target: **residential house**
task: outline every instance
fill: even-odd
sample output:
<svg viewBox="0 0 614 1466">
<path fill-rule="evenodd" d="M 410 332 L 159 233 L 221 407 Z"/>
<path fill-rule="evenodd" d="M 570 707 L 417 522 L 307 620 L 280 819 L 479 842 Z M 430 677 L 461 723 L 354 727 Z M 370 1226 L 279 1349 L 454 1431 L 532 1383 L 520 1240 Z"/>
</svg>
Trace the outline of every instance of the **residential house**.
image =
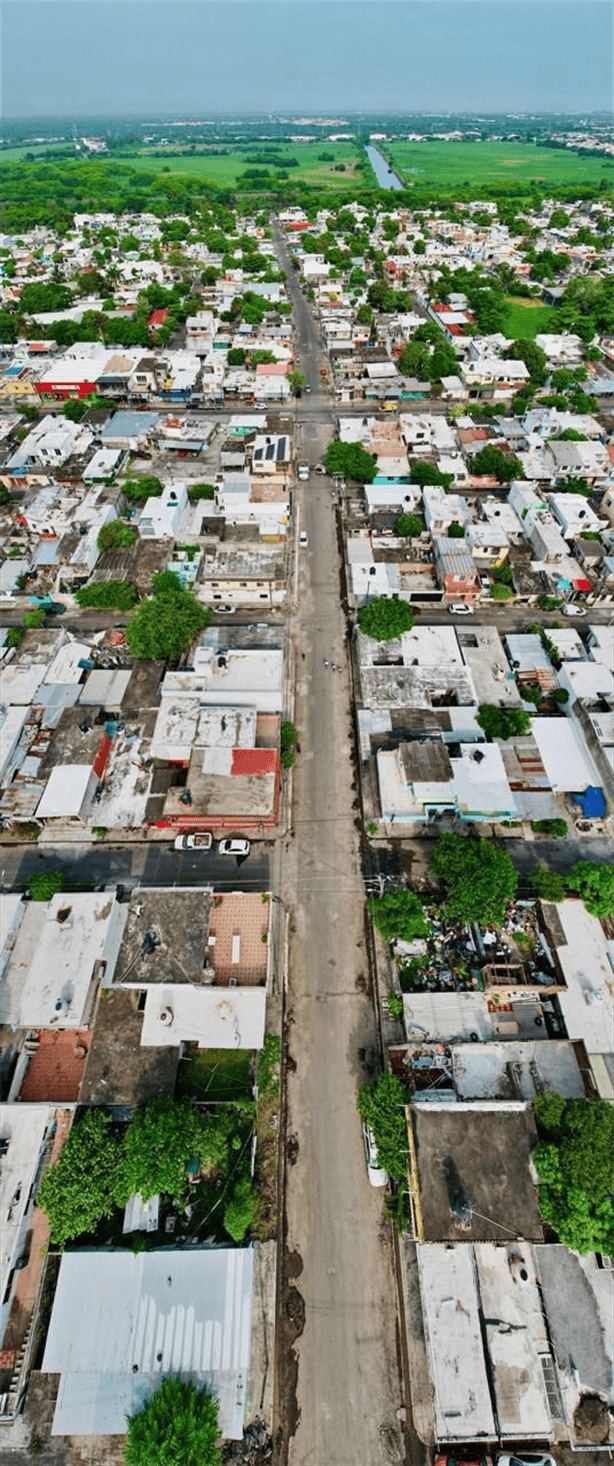
<svg viewBox="0 0 614 1466">
<path fill-rule="evenodd" d="M 480 582 L 475 563 L 469 548 L 465 547 L 462 540 L 448 538 L 441 535 L 435 535 L 433 540 L 437 575 L 446 597 L 449 601 L 462 601 L 467 604 L 473 604 L 480 594 Z"/>
</svg>

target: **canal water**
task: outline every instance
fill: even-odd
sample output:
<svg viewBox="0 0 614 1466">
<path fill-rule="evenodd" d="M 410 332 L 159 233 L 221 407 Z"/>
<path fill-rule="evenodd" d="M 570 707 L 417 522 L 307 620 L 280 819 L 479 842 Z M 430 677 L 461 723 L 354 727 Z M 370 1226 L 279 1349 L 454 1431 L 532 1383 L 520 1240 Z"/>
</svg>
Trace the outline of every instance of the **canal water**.
<svg viewBox="0 0 614 1466">
<path fill-rule="evenodd" d="M 387 162 L 380 152 L 374 146 L 370 145 L 365 149 L 377 178 L 378 185 L 382 188 L 393 189 L 403 189 L 404 185 L 398 175 L 391 170 Z"/>
</svg>

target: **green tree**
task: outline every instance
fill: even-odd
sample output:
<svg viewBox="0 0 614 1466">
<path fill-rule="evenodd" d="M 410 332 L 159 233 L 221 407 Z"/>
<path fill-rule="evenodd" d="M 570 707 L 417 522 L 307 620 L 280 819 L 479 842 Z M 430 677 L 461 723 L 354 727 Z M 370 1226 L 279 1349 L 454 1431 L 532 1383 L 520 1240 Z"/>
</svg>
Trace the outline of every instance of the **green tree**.
<svg viewBox="0 0 614 1466">
<path fill-rule="evenodd" d="M 522 479 L 524 475 L 524 469 L 519 459 L 507 455 L 500 449 L 491 444 L 486 444 L 484 448 L 470 459 L 470 472 L 476 476 L 494 476 L 498 483 L 508 483 L 515 479 Z"/>
<path fill-rule="evenodd" d="M 111 579 L 101 582 L 93 582 L 79 589 L 75 594 L 75 598 L 80 608 L 89 608 L 114 609 L 127 611 L 133 609 L 138 599 L 137 592 L 134 586 L 128 582 L 115 579 Z"/>
<path fill-rule="evenodd" d="M 413 628 L 415 616 L 408 601 L 400 600 L 396 594 L 390 597 L 378 596 L 359 610 L 358 619 L 360 630 L 366 635 L 378 641 L 386 641 L 393 640 L 404 632 Z"/>
<path fill-rule="evenodd" d="M 491 743 L 495 739 L 507 740 L 511 737 L 520 737 L 527 733 L 531 726 L 531 714 L 522 708 L 505 708 L 490 704 L 480 704 L 476 720 Z"/>
<path fill-rule="evenodd" d="M 179 1201 L 183 1198 L 188 1183 L 186 1167 L 189 1161 L 198 1157 L 204 1170 L 223 1161 L 226 1151 L 226 1137 L 220 1138 L 215 1122 L 207 1123 L 186 1099 L 177 1101 L 168 1095 L 153 1100 L 137 1111 L 126 1133 L 123 1149 L 124 1184 L 127 1196 L 139 1191 L 145 1201 L 160 1193 L 169 1194 Z"/>
<path fill-rule="evenodd" d="M 614 1112 L 610 1103 L 596 1096 L 590 1100 L 570 1099 L 549 1092 L 535 1099 L 534 1110 L 540 1139 L 533 1152 L 533 1158 L 540 1181 L 539 1200 L 541 1214 L 556 1233 L 561 1243 L 584 1255 L 592 1250 L 612 1255 L 612 1161 Z"/>
<path fill-rule="evenodd" d="M 554 838 L 565 838 L 568 833 L 568 823 L 562 818 L 551 818 L 553 819 L 536 820 L 531 822 L 532 830 L 538 833 L 544 833 Z"/>
<path fill-rule="evenodd" d="M 412 537 L 419 536 L 424 530 L 424 522 L 421 516 L 414 514 L 401 514 L 396 518 L 394 529 L 395 535 L 399 537 Z"/>
<path fill-rule="evenodd" d="M 45 610 L 41 606 L 24 614 L 23 619 L 23 626 L 27 629 L 35 629 L 43 623 L 45 619 Z"/>
<path fill-rule="evenodd" d="M 159 497 L 164 489 L 161 481 L 156 475 L 146 474 L 132 479 L 127 479 L 122 485 L 122 491 L 125 498 L 131 502 L 144 502 L 150 497 Z"/>
<path fill-rule="evenodd" d="M 358 444 L 341 441 L 332 441 L 328 446 L 323 459 L 328 473 L 360 483 L 372 482 L 375 476 L 377 468 L 377 461 L 375 457 L 367 452 Z"/>
<path fill-rule="evenodd" d="M 224 1210 L 223 1223 L 225 1230 L 234 1241 L 238 1243 L 242 1241 L 253 1222 L 258 1211 L 259 1199 L 248 1176 L 244 1176 L 236 1184 L 231 1199 Z"/>
<path fill-rule="evenodd" d="M 531 381 L 535 387 L 545 383 L 548 372 L 548 359 L 545 351 L 532 340 L 528 339 L 514 340 L 502 355 L 504 359 L 523 360 L 529 371 Z"/>
<path fill-rule="evenodd" d="M 422 487 L 429 485 L 441 484 L 446 490 L 450 488 L 453 482 L 453 475 L 444 473 L 432 464 L 422 461 L 411 464 L 410 475 L 411 482 Z"/>
<path fill-rule="evenodd" d="M 371 308 L 367 303 L 363 303 L 358 309 L 356 316 L 357 323 L 367 325 L 371 324 L 373 317 L 373 313 Z"/>
<path fill-rule="evenodd" d="M 22 888 L 34 901 L 45 902 L 50 901 L 54 895 L 64 890 L 66 882 L 64 874 L 58 868 L 48 871 L 38 871 L 23 880 L 21 884 Z"/>
<path fill-rule="evenodd" d="M 74 1125 L 61 1149 L 58 1161 L 45 1172 L 37 1198 L 49 1221 L 53 1243 L 62 1250 L 68 1240 L 95 1229 L 101 1218 L 110 1216 L 121 1194 L 122 1184 L 121 1150 L 112 1133 L 110 1113 L 98 1108 L 90 1108 Z"/>
<path fill-rule="evenodd" d="M 306 378 L 303 374 L 296 370 L 287 373 L 287 380 L 296 396 L 306 384 Z"/>
<path fill-rule="evenodd" d="M 432 870 L 446 885 L 446 898 L 444 913 L 446 917 L 500 926 L 504 920 L 507 902 L 513 899 L 517 886 L 518 876 L 509 855 L 489 840 L 446 833 L 437 840 L 431 860 Z"/>
<path fill-rule="evenodd" d="M 243 365 L 245 361 L 246 353 L 245 349 L 233 347 L 228 350 L 227 357 L 227 365 L 234 367 Z"/>
<path fill-rule="evenodd" d="M 551 871 L 545 864 L 540 863 L 528 873 L 528 879 L 534 890 L 536 895 L 545 901 L 558 902 L 564 900 L 565 892 L 563 880 L 557 872 Z"/>
<path fill-rule="evenodd" d="M 136 528 L 116 518 L 101 527 L 97 540 L 98 549 L 102 553 L 115 548 L 130 548 L 139 537 Z"/>
<path fill-rule="evenodd" d="M 370 898 L 366 904 L 374 925 L 384 940 L 390 942 L 397 938 L 407 942 L 427 934 L 428 928 L 421 903 L 415 892 L 401 886 L 393 888 L 380 897 Z"/>
<path fill-rule="evenodd" d="M 360 1114 L 373 1131 L 380 1164 L 392 1180 L 402 1180 L 407 1177 L 408 1163 L 408 1141 L 405 1108 L 411 1099 L 411 1094 L 405 1089 L 396 1075 L 384 1073 L 371 1082 L 361 1084 L 357 1099 L 357 1107 Z"/>
<path fill-rule="evenodd" d="M 566 885 L 582 897 L 588 911 L 598 919 L 603 921 L 614 912 L 614 868 L 610 865 L 596 863 L 588 860 L 580 860 L 573 864 L 566 877 Z"/>
<path fill-rule="evenodd" d="M 448 537 L 452 539 L 459 539 L 465 537 L 465 527 L 457 521 L 452 521 L 448 528 Z"/>
<path fill-rule="evenodd" d="M 211 620 L 211 611 L 201 606 L 190 591 L 184 590 L 178 577 L 172 572 L 167 571 L 153 577 L 153 595 L 141 601 L 126 629 L 126 636 L 130 650 L 134 656 L 140 659 L 160 659 L 177 658 L 187 651 L 200 631 L 204 630 Z"/>
<path fill-rule="evenodd" d="M 191 502 L 200 500 L 213 501 L 215 497 L 215 489 L 213 484 L 206 482 L 202 482 L 190 486 L 188 489 L 188 497 Z"/>
<path fill-rule="evenodd" d="M 63 414 L 66 418 L 74 423 L 78 423 L 82 420 L 90 405 L 86 397 L 74 400 L 70 399 L 65 402 L 62 409 Z"/>
<path fill-rule="evenodd" d="M 494 600 L 501 602 L 507 602 L 514 598 L 514 592 L 511 586 L 495 581 L 491 588 L 491 595 Z"/>
<path fill-rule="evenodd" d="M 134 1414 L 127 1416 L 128 1431 L 124 1452 L 126 1466 L 221 1466 L 222 1456 L 217 1444 L 220 1434 L 218 1420 L 219 1402 L 213 1398 L 206 1386 L 201 1387 L 168 1375 L 155 1392 Z"/>
</svg>

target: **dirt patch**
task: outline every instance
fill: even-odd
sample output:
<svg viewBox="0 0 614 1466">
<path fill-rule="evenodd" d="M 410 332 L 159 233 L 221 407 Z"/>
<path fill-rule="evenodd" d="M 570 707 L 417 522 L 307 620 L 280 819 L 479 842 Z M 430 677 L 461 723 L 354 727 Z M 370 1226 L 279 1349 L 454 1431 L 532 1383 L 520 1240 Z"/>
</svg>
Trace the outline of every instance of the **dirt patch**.
<svg viewBox="0 0 614 1466">
<path fill-rule="evenodd" d="M 363 974 L 359 974 L 355 980 L 355 987 L 356 991 L 363 993 L 367 993 L 367 981 Z"/>
<path fill-rule="evenodd" d="M 578 1443 L 584 1444 L 603 1445 L 608 1442 L 609 1434 L 609 1412 L 607 1406 L 599 1396 L 593 1395 L 584 1395 L 576 1408 L 574 1415 L 574 1434 Z"/>
</svg>

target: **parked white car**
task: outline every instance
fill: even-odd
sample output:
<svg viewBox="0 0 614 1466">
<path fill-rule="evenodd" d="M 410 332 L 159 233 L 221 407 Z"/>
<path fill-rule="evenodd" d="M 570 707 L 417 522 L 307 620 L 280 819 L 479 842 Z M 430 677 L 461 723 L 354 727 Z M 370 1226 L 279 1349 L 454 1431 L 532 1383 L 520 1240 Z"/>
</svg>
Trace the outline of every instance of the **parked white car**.
<svg viewBox="0 0 614 1466">
<path fill-rule="evenodd" d="M 473 615 L 474 613 L 474 607 L 463 603 L 452 603 L 448 608 L 450 614 L 462 616 Z"/>
<path fill-rule="evenodd" d="M 363 1120 L 363 1138 L 365 1150 L 368 1180 L 373 1187 L 385 1187 L 388 1182 L 388 1176 L 385 1170 L 380 1165 L 374 1133 L 370 1126 Z"/>
<path fill-rule="evenodd" d="M 566 603 L 560 608 L 562 614 L 568 617 L 584 617 L 587 615 L 587 611 L 585 607 L 576 603 Z"/>
<path fill-rule="evenodd" d="M 208 851 L 212 848 L 213 838 L 211 832 L 202 831 L 177 836 L 174 842 L 174 850 L 201 850 Z"/>
<path fill-rule="evenodd" d="M 301 531 L 299 535 L 299 545 L 301 548 L 305 548 L 309 546 L 309 541 L 308 536 L 306 531 Z"/>
<path fill-rule="evenodd" d="M 250 852 L 250 843 L 248 839 L 242 838 L 228 838 L 220 841 L 218 847 L 218 854 L 222 856 L 247 856 Z"/>
<path fill-rule="evenodd" d="M 496 1466 L 558 1466 L 554 1458 L 551 1454 L 544 1452 L 532 1452 L 523 1450 L 520 1454 L 499 1455 L 496 1459 Z"/>
</svg>

